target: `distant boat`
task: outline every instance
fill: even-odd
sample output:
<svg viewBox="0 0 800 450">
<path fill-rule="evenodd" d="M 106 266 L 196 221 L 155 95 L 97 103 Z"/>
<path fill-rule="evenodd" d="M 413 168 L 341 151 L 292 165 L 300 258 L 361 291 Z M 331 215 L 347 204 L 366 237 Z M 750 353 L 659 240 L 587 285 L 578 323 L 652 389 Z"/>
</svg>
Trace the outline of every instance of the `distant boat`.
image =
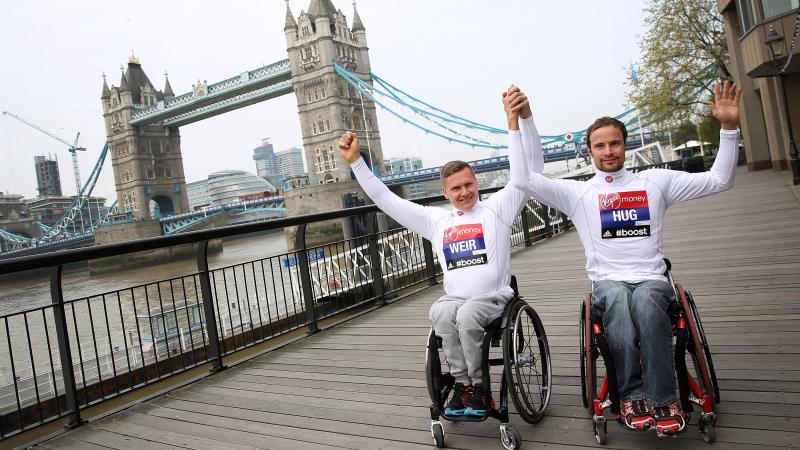
<svg viewBox="0 0 800 450">
<path fill-rule="evenodd" d="M 167 303 L 163 306 L 151 307 L 147 314 L 136 314 L 140 323 L 144 322 L 147 326 L 142 327 L 141 343 L 143 352 L 151 352 L 157 348 L 157 354 L 176 353 L 180 350 L 188 350 L 199 344 L 204 345 L 205 321 L 202 302 L 192 299 Z"/>
</svg>

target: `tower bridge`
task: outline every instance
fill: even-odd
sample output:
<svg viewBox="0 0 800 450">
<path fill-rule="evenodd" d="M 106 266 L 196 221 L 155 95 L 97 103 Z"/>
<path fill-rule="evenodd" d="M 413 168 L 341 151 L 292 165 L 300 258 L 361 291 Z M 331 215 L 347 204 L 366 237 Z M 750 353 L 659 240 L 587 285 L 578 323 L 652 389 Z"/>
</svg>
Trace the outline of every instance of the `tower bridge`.
<svg viewBox="0 0 800 450">
<path fill-rule="evenodd" d="M 224 205 L 200 212 L 189 212 L 180 135 L 181 126 L 294 92 L 297 101 L 305 159 L 311 188 L 331 197 L 292 209 L 307 214 L 344 205 L 335 190 L 321 186 L 353 180 L 350 168 L 337 151 L 339 137 L 347 129 L 366 134 L 360 152 L 386 184 L 395 186 L 438 179 L 438 167 L 402 174 L 384 175 L 382 165 L 383 153 L 376 111 L 377 106 L 433 137 L 477 147 L 499 149 L 505 147 L 469 133 L 503 135 L 506 131 L 473 122 L 423 102 L 372 73 L 365 27 L 354 4 L 351 21 L 329 0 L 311 0 L 308 9 L 295 16 L 287 3 L 284 30 L 288 57 L 255 69 L 242 71 L 219 82 L 196 81 L 188 92 L 176 95 L 166 75 L 163 89 L 156 89 L 136 55 L 131 56 L 118 84 L 110 86 L 104 75 L 101 96 L 107 141 L 91 175 L 78 194 L 70 210 L 79 211 L 93 189 L 107 154 L 111 156 L 119 212 L 140 220 L 158 219 L 160 226 L 149 227 L 148 234 L 160 229 L 164 235 L 178 232 L 221 212 L 244 210 L 247 205 Z M 584 131 L 541 136 L 546 161 L 557 161 L 585 156 Z M 0 237 L 16 249 L 54 247 L 67 236 L 63 232 L 75 215 L 69 214 L 52 230 L 37 239 L 5 233 Z M 507 157 L 502 156 L 474 161 L 472 165 L 478 173 L 508 168 Z M 633 138 L 642 124 L 633 109 L 616 116 L 629 126 L 632 136 L 629 148 L 638 144 Z M 262 206 L 276 215 L 285 214 L 286 201 Z M 80 241 L 91 244 L 95 226 L 110 222 L 106 213 Z M 120 235 L 111 240 L 140 238 L 146 235 Z M 643 159 L 642 164 L 659 163 L 662 158 Z M 644 133 L 639 133 L 639 142 L 645 143 Z M 655 139 L 650 133 L 647 143 Z"/>
</svg>

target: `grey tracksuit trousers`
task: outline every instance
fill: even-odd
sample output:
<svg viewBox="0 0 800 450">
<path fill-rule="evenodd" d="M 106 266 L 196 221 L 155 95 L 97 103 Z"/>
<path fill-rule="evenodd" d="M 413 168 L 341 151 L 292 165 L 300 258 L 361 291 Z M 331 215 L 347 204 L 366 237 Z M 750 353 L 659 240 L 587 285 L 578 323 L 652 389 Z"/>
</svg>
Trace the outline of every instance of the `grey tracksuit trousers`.
<svg viewBox="0 0 800 450">
<path fill-rule="evenodd" d="M 435 334 L 442 338 L 442 346 L 450 368 L 450 372 L 458 382 L 468 385 L 482 382 L 482 346 L 484 334 L 484 327 L 502 315 L 505 305 L 513 296 L 513 291 L 508 287 L 500 291 L 467 299 L 445 295 L 437 300 L 431 307 L 429 317 L 432 323 Z"/>
</svg>

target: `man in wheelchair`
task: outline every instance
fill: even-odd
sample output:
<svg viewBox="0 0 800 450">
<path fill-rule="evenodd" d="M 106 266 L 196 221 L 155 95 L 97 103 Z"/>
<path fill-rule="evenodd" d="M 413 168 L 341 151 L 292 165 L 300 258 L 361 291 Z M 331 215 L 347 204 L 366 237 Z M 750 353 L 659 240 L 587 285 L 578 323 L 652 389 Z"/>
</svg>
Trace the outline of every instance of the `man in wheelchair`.
<svg viewBox="0 0 800 450">
<path fill-rule="evenodd" d="M 621 403 L 621 419 L 629 429 L 643 430 L 655 427 L 660 436 L 674 434 L 685 428 L 685 418 L 676 394 L 670 311 L 675 303 L 675 292 L 664 275 L 666 268 L 663 255 L 663 222 L 666 208 L 681 202 L 727 190 L 733 186 L 738 153 L 739 89 L 725 81 L 723 86 L 715 85 L 714 99 L 708 102 L 712 113 L 721 122 L 720 145 L 716 159 L 709 172 L 693 174 L 661 169 L 652 169 L 634 173 L 624 168 L 627 131 L 622 121 L 608 117 L 597 119 L 586 131 L 587 148 L 596 168 L 596 175 L 588 181 L 549 179 L 534 171 L 512 177 L 512 184 L 521 179 L 527 180 L 518 186 L 544 204 L 557 208 L 571 217 L 585 250 L 587 272 L 592 282 L 592 309 L 602 324 L 614 365 Z M 528 131 L 525 127 L 520 131 L 509 131 L 510 170 L 525 170 L 522 144 Z"/>
<path fill-rule="evenodd" d="M 339 150 L 352 169 L 361 187 L 380 209 L 399 223 L 432 243 L 443 271 L 445 295 L 432 304 L 429 316 L 437 336 L 441 337 L 443 350 L 456 382 L 451 400 L 446 404 L 445 415 L 456 416 L 466 415 L 485 416 L 492 403 L 490 388 L 482 385 L 482 350 L 484 327 L 502 315 L 504 307 L 514 294 L 510 286 L 510 248 L 512 223 L 530 197 L 517 187 L 507 186 L 481 202 L 478 183 L 472 168 L 464 161 L 451 161 L 441 168 L 442 192 L 454 208 L 426 207 L 401 198 L 390 191 L 373 173 L 374 167 L 369 167 L 362 155 L 357 134 L 348 131 L 340 139 Z M 514 128 L 532 126 L 531 111 L 525 99 L 513 85 L 504 95 L 514 94 Z M 532 170 L 542 171 L 544 163 L 539 139 L 525 141 L 527 164 Z"/>
</svg>

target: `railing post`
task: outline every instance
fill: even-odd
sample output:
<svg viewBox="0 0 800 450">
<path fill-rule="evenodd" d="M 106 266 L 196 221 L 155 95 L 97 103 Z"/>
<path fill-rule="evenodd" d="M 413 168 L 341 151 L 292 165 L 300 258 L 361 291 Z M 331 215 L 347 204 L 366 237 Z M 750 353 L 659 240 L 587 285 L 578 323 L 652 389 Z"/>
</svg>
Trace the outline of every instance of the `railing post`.
<svg viewBox="0 0 800 450">
<path fill-rule="evenodd" d="M 367 223 L 367 238 L 368 252 L 371 268 L 371 274 L 373 282 L 373 286 L 376 298 L 376 303 L 379 307 L 385 305 L 386 301 L 384 294 L 385 292 L 383 281 L 381 263 L 382 263 L 378 249 L 377 214 L 373 213 L 366 217 Z"/>
<path fill-rule="evenodd" d="M 528 212 L 528 204 L 527 202 L 521 211 L 521 223 L 523 234 L 524 243 L 525 247 L 531 247 L 532 243 L 530 231 L 530 222 Z"/>
<path fill-rule="evenodd" d="M 65 427 L 69 429 L 77 428 L 86 422 L 80 415 L 80 409 L 77 399 L 77 387 L 74 374 L 71 351 L 68 334 L 62 287 L 62 265 L 58 265 L 53 268 L 50 285 L 51 291 L 51 299 L 54 309 L 55 328 L 61 364 L 62 374 L 65 389 L 66 405 L 66 411 L 71 411 Z"/>
<path fill-rule="evenodd" d="M 570 228 L 570 223 L 568 217 L 565 213 L 561 212 L 561 214 L 563 229 L 564 231 L 568 231 Z"/>
<path fill-rule="evenodd" d="M 212 366 L 210 372 L 215 373 L 225 369 L 227 367 L 223 364 L 220 343 L 220 338 L 218 333 L 216 313 L 215 313 L 208 266 L 208 241 L 205 240 L 199 243 L 197 258 L 198 276 L 200 280 L 201 290 L 206 326 L 206 330 L 209 340 Z"/>
<path fill-rule="evenodd" d="M 551 207 L 544 205 L 540 205 L 540 209 L 542 212 L 541 216 L 542 216 L 543 223 L 546 234 L 546 238 L 552 238 L 554 234 L 553 230 L 550 223 L 550 213 Z"/>
<path fill-rule="evenodd" d="M 433 251 L 432 246 L 429 240 L 425 239 L 423 241 L 423 248 L 425 261 L 426 265 L 425 266 L 428 272 L 428 279 L 429 285 L 433 285 L 437 284 L 436 272 L 436 268 L 433 256 Z"/>
<path fill-rule="evenodd" d="M 304 299 L 306 320 L 308 324 L 308 333 L 313 334 L 319 331 L 317 320 L 316 308 L 311 278 L 305 239 L 306 223 L 303 223 L 297 226 L 297 233 L 295 239 L 295 247 L 297 255 L 301 281 L 302 294 Z"/>
</svg>

